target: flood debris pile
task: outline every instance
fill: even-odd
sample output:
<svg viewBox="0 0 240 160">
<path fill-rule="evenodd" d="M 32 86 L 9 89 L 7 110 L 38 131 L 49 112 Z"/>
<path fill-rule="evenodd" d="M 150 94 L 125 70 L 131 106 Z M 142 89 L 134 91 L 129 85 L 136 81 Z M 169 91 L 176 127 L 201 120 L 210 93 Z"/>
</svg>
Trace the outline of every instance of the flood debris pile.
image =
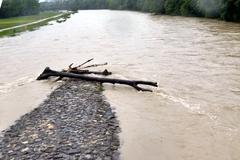
<svg viewBox="0 0 240 160">
<path fill-rule="evenodd" d="M 0 159 L 65 159 L 75 159 L 114 160 L 119 159 L 119 139 L 118 135 L 119 131 L 119 124 L 109 104 L 105 100 L 101 92 L 101 88 L 100 84 L 91 82 L 71 80 L 65 83 L 54 91 L 40 106 L 29 113 L 23 116 L 12 126 L 8 130 L 4 131 L 0 139 Z"/>
</svg>

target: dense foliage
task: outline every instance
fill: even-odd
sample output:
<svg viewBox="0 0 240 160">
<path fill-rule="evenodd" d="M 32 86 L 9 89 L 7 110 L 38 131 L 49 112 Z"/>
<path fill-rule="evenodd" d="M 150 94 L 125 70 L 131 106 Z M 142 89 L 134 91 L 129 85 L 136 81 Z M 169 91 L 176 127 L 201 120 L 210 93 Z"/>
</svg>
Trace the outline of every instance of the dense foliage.
<svg viewBox="0 0 240 160">
<path fill-rule="evenodd" d="M 3 0 L 2 6 L 0 10 L 0 16 L 1 18 L 14 17 L 18 16 L 27 15 L 37 14 L 39 11 L 39 7 L 40 5 L 38 0 Z"/>
<path fill-rule="evenodd" d="M 41 3 L 40 7 L 42 11 L 47 10 L 68 10 L 91 9 L 107 9 L 130 10 L 134 10 L 154 13 L 157 14 L 180 15 L 187 16 L 193 16 L 213 18 L 217 18 L 229 21 L 240 21 L 240 0 L 50 0 Z M 33 14 L 38 12 L 39 8 L 39 4 L 38 0 L 4 0 L 2 5 L 2 9 L 0 9 L 0 17 L 7 17 L 23 15 Z"/>
<path fill-rule="evenodd" d="M 224 20 L 233 21 L 240 21 L 240 0 L 53 0 L 49 2 L 42 3 L 41 8 L 42 10 L 55 9 L 69 9 L 73 10 L 84 9 L 108 9 L 131 10 L 135 10 L 154 13 L 157 14 L 181 15 L 186 16 L 193 16 L 213 18 L 219 18 Z"/>
</svg>

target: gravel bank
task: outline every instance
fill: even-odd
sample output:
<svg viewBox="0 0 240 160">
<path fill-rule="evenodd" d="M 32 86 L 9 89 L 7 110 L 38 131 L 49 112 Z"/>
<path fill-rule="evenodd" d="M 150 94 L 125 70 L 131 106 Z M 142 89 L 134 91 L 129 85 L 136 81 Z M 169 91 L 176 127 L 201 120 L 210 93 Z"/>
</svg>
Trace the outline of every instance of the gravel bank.
<svg viewBox="0 0 240 160">
<path fill-rule="evenodd" d="M 8 160 L 9 159 L 23 160 L 30 159 L 65 159 L 63 160 L 74 159 L 115 160 L 119 159 L 119 139 L 118 135 L 119 131 L 119 125 L 114 113 L 112 111 L 110 105 L 106 102 L 104 97 L 101 92 L 101 88 L 99 84 L 82 81 L 69 81 L 58 88 L 37 108 L 31 112 L 23 116 L 12 126 L 7 130 L 3 132 L 0 138 L 0 159 Z"/>
</svg>

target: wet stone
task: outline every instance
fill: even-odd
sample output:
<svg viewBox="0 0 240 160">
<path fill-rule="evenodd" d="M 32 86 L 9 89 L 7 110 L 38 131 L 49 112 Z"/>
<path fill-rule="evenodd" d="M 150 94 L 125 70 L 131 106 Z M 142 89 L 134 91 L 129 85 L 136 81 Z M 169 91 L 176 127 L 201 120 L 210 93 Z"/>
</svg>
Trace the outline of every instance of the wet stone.
<svg viewBox="0 0 240 160">
<path fill-rule="evenodd" d="M 0 134 L 0 159 L 72 159 L 85 160 L 89 159 L 98 160 L 104 160 L 119 159 L 119 154 L 118 150 L 120 145 L 118 136 L 119 130 L 119 125 L 115 115 L 110 106 L 105 100 L 99 88 L 97 83 L 91 83 L 84 81 L 68 81 L 52 92 L 48 97 L 40 106 L 29 113 L 23 116 L 12 126 Z"/>
<path fill-rule="evenodd" d="M 72 149 L 68 151 L 69 156 L 70 155 L 77 154 L 81 153 L 81 150 L 79 149 Z"/>
</svg>

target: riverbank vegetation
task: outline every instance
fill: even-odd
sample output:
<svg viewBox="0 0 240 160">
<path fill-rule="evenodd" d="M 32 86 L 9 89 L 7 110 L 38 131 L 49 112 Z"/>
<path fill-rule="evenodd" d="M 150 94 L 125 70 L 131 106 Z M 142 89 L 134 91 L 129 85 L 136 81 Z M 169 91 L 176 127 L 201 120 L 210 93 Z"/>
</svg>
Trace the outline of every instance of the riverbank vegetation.
<svg viewBox="0 0 240 160">
<path fill-rule="evenodd" d="M 10 17 L 23 16 L 37 14 L 41 11 L 52 10 L 73 10 L 75 11 L 83 9 L 107 9 L 126 10 L 130 10 L 148 12 L 156 14 L 178 15 L 187 16 L 191 16 L 213 18 L 221 19 L 223 20 L 240 22 L 240 0 L 55 0 L 47 1 L 39 3 L 39 0 L 3 0 L 2 6 L 0 10 L 0 18 L 6 18 Z"/>
<path fill-rule="evenodd" d="M 12 18 L 4 19 L 0 19 L 0 27 L 1 25 L 0 32 L 0 37 L 7 36 L 14 36 L 21 32 L 27 31 L 31 31 L 35 30 L 40 27 L 48 24 L 49 20 L 50 21 L 61 19 L 64 19 L 60 22 L 65 21 L 69 18 L 72 13 L 72 12 L 61 13 L 59 12 L 45 12 L 37 15 L 31 16 L 27 16 Z M 4 26 L 6 27 L 1 27 Z M 25 24 L 27 25 L 24 25 Z M 18 26 L 19 25 L 21 26 Z"/>
<path fill-rule="evenodd" d="M 90 9 L 108 9 L 127 10 L 131 10 L 148 12 L 156 14 L 180 15 L 185 16 L 191 16 L 213 18 L 221 19 L 223 20 L 240 22 L 240 0 L 51 0 L 53 1 L 45 2 L 41 3 L 40 8 L 42 10 L 69 10 Z"/>
<path fill-rule="evenodd" d="M 39 8 L 40 4 L 38 0 L 3 0 L 2 5 L 0 9 L 0 18 L 5 18 L 12 17 L 23 16 L 37 14 L 39 13 Z"/>
<path fill-rule="evenodd" d="M 28 16 L 23 16 L 11 18 L 8 18 L 0 19 L 0 29 L 2 29 L 6 28 L 20 25 L 33 22 L 36 21 L 47 18 L 58 15 L 59 14 L 61 13 L 57 12 L 50 11 L 48 12 L 43 12 L 36 15 Z"/>
<path fill-rule="evenodd" d="M 16 33 L 22 32 L 28 30 L 34 30 L 39 27 L 45 25 L 50 21 L 55 20 L 61 18 L 66 19 L 70 16 L 71 12 L 66 12 L 62 13 L 55 11 L 48 11 L 40 12 L 40 5 L 39 0 L 3 0 L 2 7 L 1 5 L 0 12 L 0 37 L 5 36 L 12 36 L 16 35 Z"/>
</svg>

